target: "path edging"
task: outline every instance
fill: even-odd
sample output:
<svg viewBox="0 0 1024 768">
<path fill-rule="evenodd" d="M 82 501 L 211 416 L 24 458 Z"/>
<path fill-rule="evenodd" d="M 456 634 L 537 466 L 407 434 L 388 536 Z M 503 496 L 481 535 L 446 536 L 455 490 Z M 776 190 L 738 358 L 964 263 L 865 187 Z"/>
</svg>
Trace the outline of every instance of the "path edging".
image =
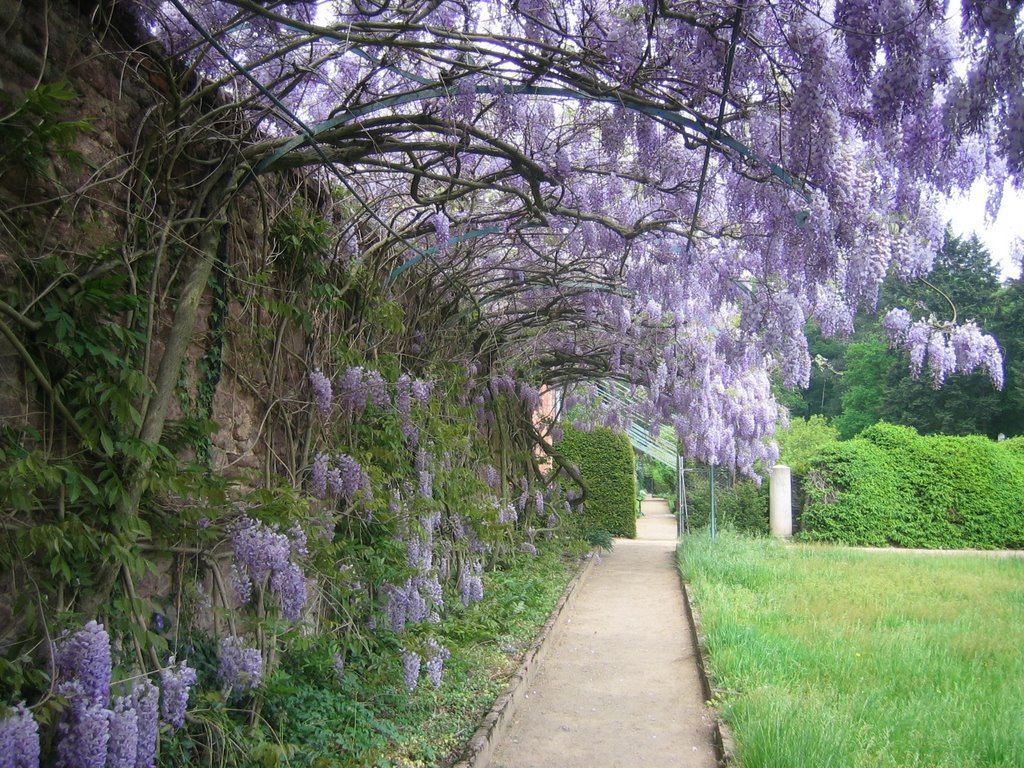
<svg viewBox="0 0 1024 768">
<path fill-rule="evenodd" d="M 598 553 L 594 551 L 568 584 L 561 597 L 536 638 L 525 654 L 516 672 L 511 676 L 504 692 L 500 694 L 470 739 L 461 758 L 452 768 L 486 768 L 498 743 L 502 738 L 512 719 L 550 645 L 566 609 L 572 605 L 582 583 L 599 560 Z"/>
<path fill-rule="evenodd" d="M 714 697 L 711 681 L 710 667 L 707 656 L 707 642 L 701 626 L 700 615 L 692 600 L 688 584 L 677 564 L 691 638 L 695 651 L 696 661 L 704 699 L 708 707 L 713 713 L 713 743 L 718 764 L 724 768 L 728 766 L 736 768 L 740 765 L 736 753 L 736 743 L 730 727 L 722 718 L 716 707 L 712 704 Z"/>
</svg>

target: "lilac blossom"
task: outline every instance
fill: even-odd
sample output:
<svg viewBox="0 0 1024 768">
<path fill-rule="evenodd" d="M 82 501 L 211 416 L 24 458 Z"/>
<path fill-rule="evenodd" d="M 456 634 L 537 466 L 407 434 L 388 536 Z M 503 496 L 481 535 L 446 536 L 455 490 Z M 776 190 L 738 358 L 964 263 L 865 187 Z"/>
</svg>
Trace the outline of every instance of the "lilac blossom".
<svg viewBox="0 0 1024 768">
<path fill-rule="evenodd" d="M 100 706 L 105 706 L 109 699 L 112 670 L 112 663 L 109 636 L 103 626 L 92 619 L 80 630 L 70 635 L 63 636 L 56 644 L 54 650 L 54 660 L 60 680 L 77 681 L 83 693 L 91 703 Z"/>
<path fill-rule="evenodd" d="M 24 701 L 13 707 L 9 714 L 0 720 L 0 768 L 39 768 L 40 746 L 38 726 L 32 714 L 26 707 Z"/>
<path fill-rule="evenodd" d="M 175 663 L 175 657 L 171 656 L 168 662 L 168 666 L 160 670 L 161 685 L 160 706 L 160 712 L 161 720 L 173 730 L 177 730 L 184 725 L 190 689 L 197 683 L 197 677 L 196 670 L 190 667 L 184 662 Z"/>
<path fill-rule="evenodd" d="M 229 636 L 222 639 L 220 647 L 220 665 L 218 674 L 225 688 L 241 691 L 245 691 L 257 688 L 261 684 L 263 665 L 262 657 L 258 648 L 246 647 L 242 639 L 236 636 Z"/>
</svg>

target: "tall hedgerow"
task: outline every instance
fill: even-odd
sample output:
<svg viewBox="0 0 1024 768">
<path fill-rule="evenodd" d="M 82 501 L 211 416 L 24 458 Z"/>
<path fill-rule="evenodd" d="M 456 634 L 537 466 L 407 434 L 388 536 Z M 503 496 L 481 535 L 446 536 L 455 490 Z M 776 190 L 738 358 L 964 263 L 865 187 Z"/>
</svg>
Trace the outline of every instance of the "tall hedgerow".
<svg viewBox="0 0 1024 768">
<path fill-rule="evenodd" d="M 802 519 L 804 534 L 807 538 L 862 545 L 937 548 L 1024 548 L 1024 456 L 1014 442 L 999 443 L 980 437 L 921 436 L 911 428 L 879 423 L 862 432 L 858 438 L 827 446 L 812 463 L 804 487 L 809 500 Z"/>
<path fill-rule="evenodd" d="M 590 432 L 567 428 L 558 449 L 570 461 L 576 464 L 587 487 L 587 495 L 580 523 L 582 532 L 605 531 L 615 536 L 634 538 L 636 533 L 635 497 L 636 493 L 635 458 L 628 437 L 606 428 L 597 428 Z"/>
</svg>

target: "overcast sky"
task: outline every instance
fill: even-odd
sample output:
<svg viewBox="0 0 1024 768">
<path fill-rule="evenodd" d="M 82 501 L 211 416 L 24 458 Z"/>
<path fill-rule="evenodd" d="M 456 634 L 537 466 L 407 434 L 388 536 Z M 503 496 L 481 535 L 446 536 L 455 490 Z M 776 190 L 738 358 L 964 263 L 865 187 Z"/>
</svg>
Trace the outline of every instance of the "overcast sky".
<svg viewBox="0 0 1024 768">
<path fill-rule="evenodd" d="M 991 253 L 993 261 L 1000 266 L 1003 278 L 1016 278 L 1020 276 L 1020 266 L 1013 263 L 1011 251 L 1014 238 L 1024 238 L 1024 192 L 1013 189 L 1012 185 L 1007 184 L 998 218 L 993 222 L 986 222 L 984 210 L 988 186 L 980 180 L 973 187 L 969 196 L 952 200 L 946 209 L 946 215 L 951 220 L 953 233 L 964 236 L 976 233 Z"/>
</svg>

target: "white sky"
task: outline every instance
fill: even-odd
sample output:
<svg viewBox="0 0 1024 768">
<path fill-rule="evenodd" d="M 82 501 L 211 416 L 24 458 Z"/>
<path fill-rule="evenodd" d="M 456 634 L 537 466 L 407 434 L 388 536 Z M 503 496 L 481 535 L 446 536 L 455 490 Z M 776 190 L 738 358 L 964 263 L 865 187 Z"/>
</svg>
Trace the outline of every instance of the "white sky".
<svg viewBox="0 0 1024 768">
<path fill-rule="evenodd" d="M 973 185 L 969 195 L 952 199 L 945 209 L 945 214 L 950 221 L 954 234 L 965 236 L 975 233 L 988 249 L 994 262 L 1000 267 L 1003 279 L 1020 277 L 1020 266 L 1013 263 L 1011 256 L 1011 248 L 1015 238 L 1024 238 L 1024 191 L 1014 189 L 1011 184 L 1007 183 L 999 215 L 993 223 L 985 220 L 985 204 L 988 189 L 985 182 L 980 180 Z"/>
</svg>

